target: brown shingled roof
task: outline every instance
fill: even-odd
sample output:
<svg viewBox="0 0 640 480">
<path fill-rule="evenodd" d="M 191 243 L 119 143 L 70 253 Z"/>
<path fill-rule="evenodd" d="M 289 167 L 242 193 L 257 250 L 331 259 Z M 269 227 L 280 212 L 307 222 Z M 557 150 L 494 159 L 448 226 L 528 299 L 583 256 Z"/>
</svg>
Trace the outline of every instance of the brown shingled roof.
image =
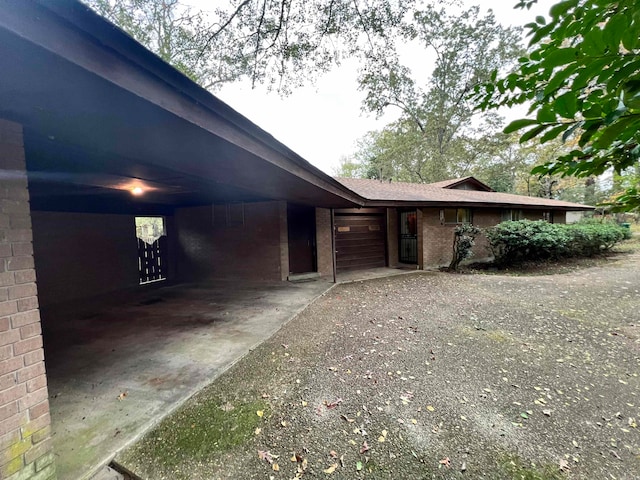
<svg viewBox="0 0 640 480">
<path fill-rule="evenodd" d="M 367 179 L 341 178 L 336 177 L 338 181 L 356 193 L 368 200 L 367 205 L 394 205 L 401 204 L 405 205 L 462 206 L 495 206 L 526 208 L 544 208 L 573 211 L 582 210 L 592 210 L 594 207 L 581 204 L 556 200 L 505 193 L 444 188 L 428 184 L 423 184 L 383 181 Z"/>
<path fill-rule="evenodd" d="M 484 183 L 472 176 L 468 176 L 460 178 L 447 180 L 426 184 L 431 186 L 443 188 L 452 188 L 460 184 L 469 183 L 474 185 L 485 191 L 494 191 L 493 189 Z"/>
</svg>

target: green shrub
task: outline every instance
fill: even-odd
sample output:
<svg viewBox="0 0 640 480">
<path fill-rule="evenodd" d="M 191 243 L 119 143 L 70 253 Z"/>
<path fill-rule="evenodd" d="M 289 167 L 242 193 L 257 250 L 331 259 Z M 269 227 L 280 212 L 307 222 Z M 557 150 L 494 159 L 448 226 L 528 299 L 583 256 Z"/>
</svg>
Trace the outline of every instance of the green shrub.
<svg viewBox="0 0 640 480">
<path fill-rule="evenodd" d="M 454 231 L 453 250 L 452 259 L 448 269 L 455 271 L 461 262 L 473 256 L 472 248 L 475 244 L 475 237 L 482 231 L 477 227 L 468 223 L 456 227 Z"/>
<path fill-rule="evenodd" d="M 571 256 L 591 256 L 609 249 L 625 238 L 626 230 L 613 223 L 598 223 L 590 221 L 567 225 L 563 224 L 553 224 L 543 221 L 535 221 L 523 220 L 504 222 L 485 231 L 492 252 L 498 264 L 511 264 L 523 261 L 540 260 Z"/>
</svg>

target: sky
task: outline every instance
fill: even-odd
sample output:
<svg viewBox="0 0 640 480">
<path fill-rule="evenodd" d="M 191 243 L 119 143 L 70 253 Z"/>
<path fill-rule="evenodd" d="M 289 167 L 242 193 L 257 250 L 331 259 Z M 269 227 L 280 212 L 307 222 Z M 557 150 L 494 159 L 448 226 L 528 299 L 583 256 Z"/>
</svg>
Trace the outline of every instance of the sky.
<svg viewBox="0 0 640 480">
<path fill-rule="evenodd" d="M 365 94 L 357 90 L 357 64 L 348 61 L 318 79 L 315 84 L 297 89 L 290 95 L 284 98 L 259 86 L 252 90 L 250 85 L 241 83 L 228 85 L 216 93 L 218 97 L 314 165 L 329 174 L 334 174 L 342 157 L 350 156 L 356 149 L 356 141 L 369 131 L 379 129 L 397 118 L 399 111 L 389 110 L 381 119 L 362 111 L 361 105 Z M 530 10 L 513 10 L 516 0 L 468 0 L 467 5 L 478 4 L 484 11 L 492 7 L 498 21 L 504 25 L 523 25 L 534 20 L 536 15 L 545 15 L 554 1 L 542 0 Z M 526 113 L 522 111 L 516 112 L 500 112 L 508 119 L 519 117 Z"/>
</svg>

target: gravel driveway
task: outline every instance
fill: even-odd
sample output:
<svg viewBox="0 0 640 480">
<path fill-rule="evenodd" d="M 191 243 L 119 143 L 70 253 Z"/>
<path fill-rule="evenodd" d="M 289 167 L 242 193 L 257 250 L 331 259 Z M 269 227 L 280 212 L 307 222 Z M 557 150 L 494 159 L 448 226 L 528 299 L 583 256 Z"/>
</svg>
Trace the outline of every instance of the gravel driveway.
<svg viewBox="0 0 640 480">
<path fill-rule="evenodd" d="M 336 286 L 261 346 L 257 348 L 133 447 L 119 455 L 117 461 L 144 479 L 290 479 L 294 478 L 371 479 L 485 478 L 490 479 L 640 479 L 640 312 L 640 254 L 621 255 L 596 266 L 562 274 L 541 276 L 459 275 L 440 273 L 419 273 Z"/>
</svg>

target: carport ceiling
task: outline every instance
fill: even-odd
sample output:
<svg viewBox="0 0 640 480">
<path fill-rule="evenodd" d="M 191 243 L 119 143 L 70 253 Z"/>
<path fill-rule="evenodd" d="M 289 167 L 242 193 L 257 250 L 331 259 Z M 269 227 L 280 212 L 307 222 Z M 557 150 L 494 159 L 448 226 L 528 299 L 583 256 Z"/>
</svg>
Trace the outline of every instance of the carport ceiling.
<svg viewBox="0 0 640 480">
<path fill-rule="evenodd" d="M 220 136 L 161 107 L 162 102 L 151 102 L 67 60 L 16 34 L 9 20 L 5 20 L 9 26 L 0 30 L 0 116 L 25 125 L 25 147 L 34 208 L 60 209 L 111 202 L 122 204 L 122 208 L 145 204 L 170 206 L 271 199 L 287 200 L 296 203 L 328 207 L 354 206 L 348 195 L 325 188 L 330 179 L 322 178 L 316 184 L 309 172 L 313 167 L 286 159 L 291 168 L 285 168 L 252 152 L 272 148 L 252 139 L 253 148 L 243 149 L 242 142 L 228 141 L 229 131 Z M 130 63 L 109 51 L 100 64 L 102 69 L 109 60 L 112 76 L 131 67 Z M 178 96 L 184 110 L 202 110 L 203 106 L 188 96 Z M 127 189 L 133 184 L 141 184 L 146 194 L 133 199 Z M 226 126 L 226 120 L 207 110 L 213 124 Z M 240 132 L 237 138 L 246 138 L 246 133 L 231 125 Z M 95 53 L 96 45 L 88 45 L 87 49 Z"/>
</svg>

